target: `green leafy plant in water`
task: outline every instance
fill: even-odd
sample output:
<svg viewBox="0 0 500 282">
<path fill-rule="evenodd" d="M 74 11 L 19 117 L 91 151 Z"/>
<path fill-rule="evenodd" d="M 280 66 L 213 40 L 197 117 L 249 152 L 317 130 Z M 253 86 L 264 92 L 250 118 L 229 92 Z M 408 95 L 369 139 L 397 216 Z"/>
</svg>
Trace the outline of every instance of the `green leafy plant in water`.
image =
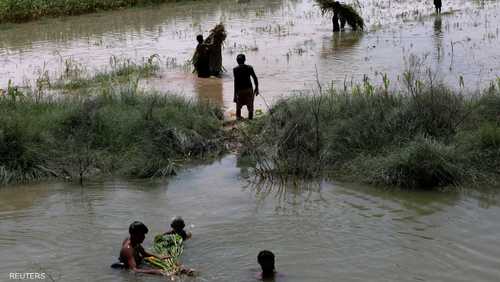
<svg viewBox="0 0 500 282">
<path fill-rule="evenodd" d="M 183 241 L 182 237 L 176 234 L 166 235 L 158 234 L 160 235 L 155 236 L 153 245 L 152 250 L 156 253 L 161 256 L 167 256 L 169 257 L 163 260 L 157 259 L 153 257 L 147 258 L 148 263 L 153 267 L 161 269 L 169 274 L 178 274 L 181 270 L 180 258 L 183 252 Z"/>
<path fill-rule="evenodd" d="M 385 94 L 388 95 L 389 91 L 390 83 L 390 81 L 388 77 L 387 73 L 383 73 L 385 74 L 382 74 L 383 85 Z"/>
</svg>

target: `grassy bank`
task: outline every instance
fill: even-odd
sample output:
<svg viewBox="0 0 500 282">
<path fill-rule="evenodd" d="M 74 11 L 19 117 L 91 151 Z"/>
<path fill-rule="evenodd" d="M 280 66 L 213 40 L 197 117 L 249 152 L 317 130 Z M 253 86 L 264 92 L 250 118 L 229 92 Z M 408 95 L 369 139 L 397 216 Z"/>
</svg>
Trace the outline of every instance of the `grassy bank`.
<svg viewBox="0 0 500 282">
<path fill-rule="evenodd" d="M 252 124 L 245 134 L 253 137 L 245 145 L 240 157 L 252 160 L 257 174 L 267 178 L 277 177 L 281 178 L 296 177 L 305 178 L 324 177 L 332 179 L 411 188 L 431 188 L 496 182 L 500 175 L 500 81 L 479 95 L 452 90 L 432 80 L 427 82 L 415 79 L 411 73 L 404 73 L 405 87 L 396 91 L 389 91 L 389 82 L 385 79 L 385 86 L 378 87 L 367 82 L 340 90 L 330 89 L 313 96 L 297 96 L 279 101 L 266 117 Z"/>
<path fill-rule="evenodd" d="M 49 177 L 57 177 L 74 180 L 80 180 L 87 176 L 109 174 L 137 177 L 149 177 L 173 175 L 178 167 L 188 161 L 200 159 L 219 154 L 224 150 L 221 115 L 220 110 L 212 106 L 188 101 L 184 98 L 171 95 L 140 91 L 135 83 L 108 85 L 90 89 L 86 88 L 78 95 L 66 95 L 40 98 L 36 95 L 10 87 L 0 98 L 0 184 L 28 182 Z"/>
<path fill-rule="evenodd" d="M 112 10 L 129 7 L 142 6 L 172 2 L 176 2 L 176 0 L 2 0 L 0 3 L 0 23 L 9 22 L 24 22 L 38 19 L 45 16 L 49 16 L 53 17 L 57 16 L 74 15 L 89 13 L 106 10 Z"/>
</svg>

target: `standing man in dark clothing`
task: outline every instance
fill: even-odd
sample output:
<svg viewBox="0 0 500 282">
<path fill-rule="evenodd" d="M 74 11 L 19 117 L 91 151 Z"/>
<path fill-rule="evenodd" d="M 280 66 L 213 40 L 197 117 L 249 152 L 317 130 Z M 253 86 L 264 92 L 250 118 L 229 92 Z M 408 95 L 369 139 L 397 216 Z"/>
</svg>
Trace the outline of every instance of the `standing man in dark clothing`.
<svg viewBox="0 0 500 282">
<path fill-rule="evenodd" d="M 241 113 L 241 108 L 246 104 L 248 111 L 248 118 L 253 120 L 253 105 L 255 96 L 259 95 L 259 89 L 257 76 L 256 76 L 252 66 L 245 64 L 246 58 L 244 54 L 239 54 L 237 57 L 238 66 L 233 69 L 234 81 L 234 101 L 237 107 L 236 114 L 238 120 L 242 120 Z M 255 91 L 253 88 L 251 80 L 251 76 L 255 86 Z"/>
<path fill-rule="evenodd" d="M 436 14 L 441 14 L 442 2 L 441 0 L 434 0 L 435 10 L 436 8 Z"/>
<path fill-rule="evenodd" d="M 197 36 L 197 38 L 198 44 L 196 48 L 195 57 L 194 55 L 193 61 L 198 77 L 202 78 L 206 78 L 210 77 L 209 60 L 209 49 L 207 45 L 204 42 L 203 36 L 201 34 Z"/>
</svg>

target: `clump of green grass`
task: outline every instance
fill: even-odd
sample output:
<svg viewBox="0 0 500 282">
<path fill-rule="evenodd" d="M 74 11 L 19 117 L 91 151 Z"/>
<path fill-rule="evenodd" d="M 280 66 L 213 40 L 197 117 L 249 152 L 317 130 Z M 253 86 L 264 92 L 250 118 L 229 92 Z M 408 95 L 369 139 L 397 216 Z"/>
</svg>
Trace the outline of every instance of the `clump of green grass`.
<svg viewBox="0 0 500 282">
<path fill-rule="evenodd" d="M 466 170 L 461 167 L 462 164 L 459 156 L 454 146 L 447 146 L 438 141 L 428 138 L 420 137 L 406 144 L 401 148 L 379 157 L 369 158 L 362 156 L 350 163 L 350 168 L 353 172 L 358 171 L 368 182 L 377 184 L 397 186 L 407 188 L 430 188 L 451 186 L 460 184 L 466 177 Z"/>
<path fill-rule="evenodd" d="M 64 68 L 60 76 L 57 80 L 48 83 L 51 90 L 64 90 L 68 91 L 79 90 L 82 88 L 96 87 L 100 87 L 104 84 L 117 83 L 126 83 L 132 80 L 138 80 L 156 75 L 160 69 L 160 62 L 159 55 L 154 54 L 147 58 L 144 58 L 142 62 L 138 63 L 126 58 L 120 58 L 113 55 L 110 59 L 109 68 L 108 68 L 89 75 L 88 71 L 78 63 L 70 59 L 64 61 Z"/>
<path fill-rule="evenodd" d="M 468 94 L 458 93 L 435 81 L 428 83 L 408 77 L 407 87 L 397 91 L 390 91 L 384 86 L 373 86 L 368 81 L 343 90 L 331 89 L 316 95 L 301 95 L 279 101 L 270 110 L 269 114 L 252 125 L 246 133 L 253 137 L 243 145 L 242 155 L 253 157 L 255 172 L 264 177 L 292 177 L 308 178 L 321 177 L 413 188 L 428 188 L 488 182 L 500 176 L 499 163 L 500 114 L 499 110 L 500 90 L 495 87 L 477 98 Z"/>
<path fill-rule="evenodd" d="M 7 22 L 24 22 L 38 19 L 45 16 L 59 16 L 76 15 L 95 12 L 105 10 L 112 10 L 129 7 L 141 6 L 158 4 L 170 2 L 174 2 L 177 0 L 2 0 L 0 3 L 0 23 Z"/>
<path fill-rule="evenodd" d="M 137 177 L 167 176 L 174 174 L 177 168 L 188 161 L 208 158 L 224 151 L 222 125 L 220 109 L 208 105 L 190 101 L 174 95 L 140 91 L 136 88 L 110 86 L 108 89 L 100 88 L 90 95 L 81 96 L 75 95 L 39 100 L 27 94 L 15 99 L 9 96 L 0 97 L 0 183 L 27 182 L 46 177 L 59 177 L 68 179 L 81 180 L 88 176 L 98 174 L 116 174 Z"/>
</svg>

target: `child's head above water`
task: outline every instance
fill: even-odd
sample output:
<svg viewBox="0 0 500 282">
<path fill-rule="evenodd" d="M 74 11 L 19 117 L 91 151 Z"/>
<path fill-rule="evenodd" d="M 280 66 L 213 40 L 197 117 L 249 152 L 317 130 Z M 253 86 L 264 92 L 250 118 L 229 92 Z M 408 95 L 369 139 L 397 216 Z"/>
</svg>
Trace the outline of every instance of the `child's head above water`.
<svg viewBox="0 0 500 282">
<path fill-rule="evenodd" d="M 275 269 L 275 258 L 274 254 L 270 251 L 266 250 L 262 250 L 264 251 L 259 252 L 257 259 L 260 266 L 261 266 L 262 270 L 262 275 L 265 276 L 274 275 Z"/>
<path fill-rule="evenodd" d="M 176 217 L 174 217 L 170 225 L 173 230 L 183 230 L 185 226 L 185 223 L 182 217 L 178 216 Z"/>
<path fill-rule="evenodd" d="M 149 233 L 148 232 L 148 229 L 142 222 L 136 221 L 129 226 L 129 229 L 130 239 L 135 242 L 139 244 L 143 242 L 145 238 L 145 234 Z"/>
</svg>

